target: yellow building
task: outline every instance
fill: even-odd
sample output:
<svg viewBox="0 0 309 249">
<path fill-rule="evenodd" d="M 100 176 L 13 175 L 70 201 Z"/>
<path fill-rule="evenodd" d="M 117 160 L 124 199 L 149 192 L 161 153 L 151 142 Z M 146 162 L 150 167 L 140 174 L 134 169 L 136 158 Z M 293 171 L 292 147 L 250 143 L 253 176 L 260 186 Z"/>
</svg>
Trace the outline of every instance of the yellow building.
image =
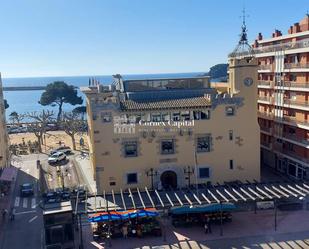
<svg viewBox="0 0 309 249">
<path fill-rule="evenodd" d="M 6 128 L 5 111 L 4 101 L 3 94 L 2 84 L 1 73 L 0 74 L 0 169 L 5 167 L 8 166 L 9 151 L 8 150 L 8 137 Z"/>
<path fill-rule="evenodd" d="M 257 61 L 249 52 L 240 58 L 238 48 L 229 56 L 229 72 L 228 93 L 218 94 L 217 90 L 211 87 L 208 77 L 161 79 L 126 80 L 119 75 L 114 75 L 114 84 L 107 87 L 92 82 L 89 86 L 80 89 L 86 94 L 89 134 L 90 156 L 99 195 L 104 191 L 132 189 L 145 187 L 152 188 L 173 188 L 196 184 L 220 183 L 238 180 L 260 180 L 260 140 L 256 109 L 257 105 Z"/>
</svg>

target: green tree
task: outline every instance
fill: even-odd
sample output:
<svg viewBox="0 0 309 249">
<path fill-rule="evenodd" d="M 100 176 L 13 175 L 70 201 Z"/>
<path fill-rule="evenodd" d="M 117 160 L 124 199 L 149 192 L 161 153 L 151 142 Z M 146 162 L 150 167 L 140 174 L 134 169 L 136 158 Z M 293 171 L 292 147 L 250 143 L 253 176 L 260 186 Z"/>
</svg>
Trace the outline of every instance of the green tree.
<svg viewBox="0 0 309 249">
<path fill-rule="evenodd" d="M 55 106 L 56 104 L 58 107 L 57 122 L 58 124 L 61 120 L 61 119 L 63 104 L 66 103 L 73 105 L 75 105 L 82 104 L 83 100 L 82 97 L 78 96 L 77 94 L 77 90 L 71 85 L 69 85 L 62 81 L 55 81 L 55 82 L 48 84 L 45 90 L 42 94 L 39 103 L 44 106 L 49 105 Z"/>
<path fill-rule="evenodd" d="M 82 120 L 84 120 L 84 117 L 86 113 L 86 106 L 79 106 L 75 108 L 72 110 L 72 112 L 81 116 Z"/>
<path fill-rule="evenodd" d="M 9 105 L 6 99 L 4 99 L 4 105 L 5 109 L 8 109 L 9 107 Z"/>
<path fill-rule="evenodd" d="M 13 124 L 15 124 L 19 125 L 24 118 L 24 115 L 20 114 L 19 115 L 16 111 L 12 111 L 14 112 L 10 113 L 9 118 Z"/>
</svg>

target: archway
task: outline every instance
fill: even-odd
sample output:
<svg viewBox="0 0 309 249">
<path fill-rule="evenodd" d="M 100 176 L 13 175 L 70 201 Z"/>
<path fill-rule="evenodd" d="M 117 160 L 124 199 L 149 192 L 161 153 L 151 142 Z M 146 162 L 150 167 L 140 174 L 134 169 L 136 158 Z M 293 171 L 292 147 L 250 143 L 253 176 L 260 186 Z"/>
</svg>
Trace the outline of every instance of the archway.
<svg viewBox="0 0 309 249">
<path fill-rule="evenodd" d="M 162 173 L 160 178 L 161 182 L 163 188 L 167 189 L 169 188 L 173 188 L 173 189 L 177 188 L 177 174 L 173 171 L 169 170 Z"/>
</svg>

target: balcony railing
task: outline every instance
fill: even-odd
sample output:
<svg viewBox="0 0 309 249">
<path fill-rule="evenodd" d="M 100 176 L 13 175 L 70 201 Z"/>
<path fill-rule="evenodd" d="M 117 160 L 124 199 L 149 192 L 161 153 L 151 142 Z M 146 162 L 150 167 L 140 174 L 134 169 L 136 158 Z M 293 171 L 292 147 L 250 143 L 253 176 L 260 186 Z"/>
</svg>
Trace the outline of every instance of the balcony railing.
<svg viewBox="0 0 309 249">
<path fill-rule="evenodd" d="M 296 69 L 301 68 L 299 69 L 308 68 L 309 70 L 309 63 L 285 63 L 285 69 Z"/>
<path fill-rule="evenodd" d="M 266 96 L 258 96 L 258 100 L 270 102 L 272 101 L 272 97 Z"/>
<path fill-rule="evenodd" d="M 261 86 L 271 86 L 269 87 L 273 86 L 273 81 L 264 81 L 260 80 L 259 82 L 258 80 L 258 85 Z"/>
<path fill-rule="evenodd" d="M 269 113 L 260 111 L 258 111 L 258 116 L 261 118 L 273 120 L 279 122 L 285 122 L 291 124 L 295 126 L 296 125 L 303 125 L 309 127 L 309 120 L 301 120 L 297 119 L 294 117 L 290 116 L 276 117 L 273 113 Z"/>
<path fill-rule="evenodd" d="M 283 154 L 285 154 L 291 157 L 306 163 L 309 163 L 309 157 L 308 159 L 305 155 L 303 156 L 300 155 L 295 153 L 296 152 L 283 148 L 281 147 L 283 146 L 280 146 L 276 144 L 275 144 L 273 148 L 274 148 L 274 150 Z"/>
<path fill-rule="evenodd" d="M 300 83 L 289 81 L 285 81 L 280 84 L 278 83 L 277 82 L 275 86 L 286 87 L 304 88 L 309 88 L 309 83 Z"/>
<path fill-rule="evenodd" d="M 254 51 L 257 54 L 262 53 L 279 51 L 284 50 L 302 48 L 308 48 L 309 46 L 309 39 L 305 39 L 295 42 L 288 42 L 280 44 L 272 45 L 261 47 L 255 48 Z"/>
<path fill-rule="evenodd" d="M 309 102 L 304 101 L 300 101 L 287 99 L 288 100 L 284 100 L 284 104 L 291 105 L 293 105 L 305 107 L 309 107 Z"/>
<path fill-rule="evenodd" d="M 272 130 L 271 127 L 260 126 L 260 130 L 266 132 L 271 133 Z"/>
<path fill-rule="evenodd" d="M 258 116 L 262 118 L 273 119 L 274 118 L 274 114 L 273 113 L 269 113 L 260 111 L 258 111 Z"/>
<path fill-rule="evenodd" d="M 272 70 L 273 69 L 273 65 L 271 64 L 267 64 L 265 65 L 259 65 L 258 70 Z"/>
<path fill-rule="evenodd" d="M 282 136 L 284 138 L 286 138 L 299 143 L 303 144 L 307 146 L 309 145 L 309 140 L 304 138 L 297 137 L 296 135 L 288 133 L 283 133 Z"/>
</svg>

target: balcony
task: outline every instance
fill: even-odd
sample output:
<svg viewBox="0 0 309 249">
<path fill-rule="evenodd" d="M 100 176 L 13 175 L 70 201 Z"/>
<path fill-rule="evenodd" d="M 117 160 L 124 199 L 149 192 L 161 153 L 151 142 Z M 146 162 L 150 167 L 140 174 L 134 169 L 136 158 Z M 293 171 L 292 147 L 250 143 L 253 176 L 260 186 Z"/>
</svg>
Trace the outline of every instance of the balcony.
<svg viewBox="0 0 309 249">
<path fill-rule="evenodd" d="M 288 42 L 280 44 L 272 45 L 268 46 L 260 47 L 254 49 L 254 53 L 257 54 L 273 52 L 285 50 L 294 49 L 305 48 L 309 48 L 309 39 L 305 39 L 295 42 Z"/>
<path fill-rule="evenodd" d="M 305 88 L 307 90 L 309 90 L 309 83 L 299 83 L 291 81 L 285 81 L 280 84 L 276 83 L 275 87 L 291 88 Z M 295 89 L 291 89 L 293 90 Z"/>
<path fill-rule="evenodd" d="M 302 162 L 305 163 L 309 164 L 309 157 L 308 159 L 305 155 L 303 156 L 300 155 L 295 153 L 296 152 L 283 148 L 281 148 L 283 147 L 276 144 L 274 147 L 274 150 L 278 152 L 284 156 L 286 155 L 293 159 L 293 158 Z"/>
<path fill-rule="evenodd" d="M 309 63 L 285 63 L 285 69 L 309 69 Z"/>
<path fill-rule="evenodd" d="M 294 126 L 304 129 L 308 130 L 309 128 L 309 120 L 301 120 L 294 118 L 296 117 L 289 116 L 277 117 L 272 113 L 268 112 L 258 111 L 258 117 L 270 120 L 273 120 L 277 122 L 281 122 Z"/>
<path fill-rule="evenodd" d="M 261 147 L 269 150 L 272 149 L 272 144 L 269 142 L 261 141 L 260 143 Z"/>
<path fill-rule="evenodd" d="M 262 80 L 258 81 L 258 88 L 272 88 L 274 84 L 274 82 L 272 81 L 265 81 Z"/>
<path fill-rule="evenodd" d="M 287 107 L 291 107 L 304 110 L 309 110 L 309 102 L 304 101 L 300 101 L 296 100 L 287 99 L 285 100 L 284 101 L 284 106 Z"/>
<path fill-rule="evenodd" d="M 261 112 L 263 111 L 258 111 L 258 117 L 262 118 L 267 119 L 273 120 L 274 118 L 274 114 L 273 113 Z"/>
<path fill-rule="evenodd" d="M 269 72 L 273 71 L 273 64 L 266 64 L 262 65 L 259 65 L 258 68 L 259 71 L 264 71 Z"/>
<path fill-rule="evenodd" d="M 261 103 L 271 104 L 272 103 L 272 99 L 274 98 L 267 96 L 258 96 L 258 102 Z"/>
<path fill-rule="evenodd" d="M 268 133 L 266 134 L 271 134 L 272 130 L 272 128 L 270 127 L 260 126 L 260 127 L 261 132 Z"/>
<path fill-rule="evenodd" d="M 309 147 L 309 140 L 307 139 L 298 137 L 294 134 L 287 133 L 283 133 L 282 136 L 282 138 L 285 138 L 291 140 L 300 144 L 301 144 L 301 146 Z"/>
</svg>

